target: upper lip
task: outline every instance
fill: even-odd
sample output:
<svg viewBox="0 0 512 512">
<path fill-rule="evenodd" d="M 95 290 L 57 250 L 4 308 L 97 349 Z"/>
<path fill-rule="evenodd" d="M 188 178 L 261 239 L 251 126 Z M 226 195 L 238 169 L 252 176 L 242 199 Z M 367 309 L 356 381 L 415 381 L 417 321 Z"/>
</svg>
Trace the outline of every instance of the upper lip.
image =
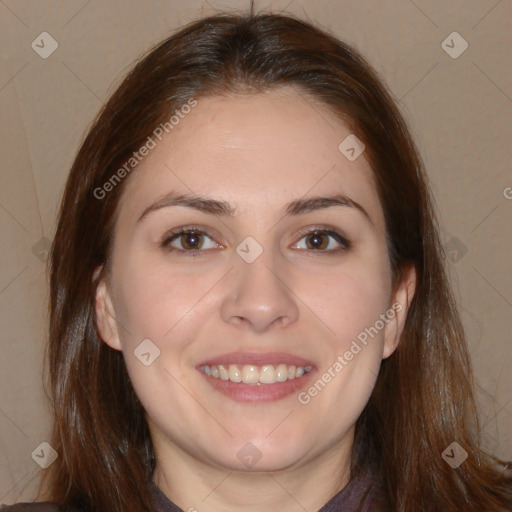
<svg viewBox="0 0 512 512">
<path fill-rule="evenodd" d="M 268 352 L 246 351 L 237 351 L 213 357 L 203 361 L 198 366 L 226 364 L 241 364 L 261 366 L 267 364 L 277 365 L 282 363 L 299 367 L 314 366 L 311 362 L 303 358 L 284 352 Z"/>
</svg>

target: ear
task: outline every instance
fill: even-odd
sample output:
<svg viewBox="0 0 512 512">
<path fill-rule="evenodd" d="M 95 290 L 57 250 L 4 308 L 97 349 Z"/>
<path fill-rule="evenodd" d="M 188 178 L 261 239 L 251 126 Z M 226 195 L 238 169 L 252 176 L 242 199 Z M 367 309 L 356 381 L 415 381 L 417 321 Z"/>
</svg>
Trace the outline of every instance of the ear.
<svg viewBox="0 0 512 512">
<path fill-rule="evenodd" d="M 113 349 L 121 351 L 122 349 L 119 337 L 117 322 L 109 288 L 105 279 L 101 278 L 96 287 L 95 302 L 96 326 L 102 340 Z M 93 281 L 95 281 L 103 268 L 103 265 L 94 271 L 93 277 Z"/>
<path fill-rule="evenodd" d="M 386 315 L 389 313 L 388 318 L 391 317 L 388 324 L 386 325 L 382 358 L 385 359 L 392 355 L 400 343 L 400 339 L 402 334 L 410 304 L 415 293 L 417 277 L 415 265 L 410 265 L 404 271 L 401 280 L 395 288 L 390 306 Z"/>
</svg>

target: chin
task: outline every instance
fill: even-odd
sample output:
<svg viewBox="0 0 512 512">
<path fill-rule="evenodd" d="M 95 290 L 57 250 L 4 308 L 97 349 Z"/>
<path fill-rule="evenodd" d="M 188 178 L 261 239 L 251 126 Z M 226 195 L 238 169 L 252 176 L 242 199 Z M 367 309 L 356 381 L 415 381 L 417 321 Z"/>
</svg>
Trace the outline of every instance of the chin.
<svg viewBox="0 0 512 512">
<path fill-rule="evenodd" d="M 280 436 L 274 433 L 269 434 L 269 429 L 260 435 L 246 436 L 236 436 L 236 439 L 229 439 L 221 453 L 212 454 L 212 459 L 219 465 L 229 470 L 257 472 L 281 471 L 296 465 L 305 458 L 309 450 L 305 449 L 304 442 L 304 437 L 297 434 L 291 435 L 284 431 Z"/>
</svg>

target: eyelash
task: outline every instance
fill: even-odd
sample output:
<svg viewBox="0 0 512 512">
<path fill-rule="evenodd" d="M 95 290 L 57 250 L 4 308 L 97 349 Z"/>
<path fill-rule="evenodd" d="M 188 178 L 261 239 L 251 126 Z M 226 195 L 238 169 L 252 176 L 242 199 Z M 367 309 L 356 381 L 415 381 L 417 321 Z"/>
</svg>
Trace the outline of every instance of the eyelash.
<svg viewBox="0 0 512 512">
<path fill-rule="evenodd" d="M 162 247 L 170 252 L 179 253 L 186 257 L 195 257 L 200 256 L 213 249 L 195 249 L 191 250 L 177 249 L 171 246 L 170 243 L 182 236 L 188 234 L 205 235 L 213 240 L 213 237 L 205 230 L 198 226 L 187 226 L 176 231 L 172 231 L 165 234 L 161 243 Z M 308 231 L 302 234 L 299 240 L 312 235 L 325 235 L 330 236 L 336 240 L 342 247 L 334 250 L 310 249 L 299 249 L 307 254 L 316 257 L 320 255 L 326 255 L 333 256 L 344 252 L 351 248 L 351 244 L 349 240 L 345 238 L 342 234 L 325 226 L 317 226 L 312 228 Z"/>
</svg>

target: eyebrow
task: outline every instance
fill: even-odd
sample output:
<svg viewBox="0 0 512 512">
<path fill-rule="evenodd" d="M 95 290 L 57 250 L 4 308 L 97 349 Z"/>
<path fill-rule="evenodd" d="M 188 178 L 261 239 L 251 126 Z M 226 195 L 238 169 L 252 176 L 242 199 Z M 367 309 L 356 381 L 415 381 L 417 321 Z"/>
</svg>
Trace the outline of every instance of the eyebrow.
<svg viewBox="0 0 512 512">
<path fill-rule="evenodd" d="M 139 218 L 137 222 L 140 222 L 151 213 L 160 209 L 169 207 L 178 206 L 189 208 L 208 214 L 234 217 L 237 211 L 235 207 L 224 201 L 211 198 L 172 192 L 170 192 L 156 201 L 145 209 Z M 283 217 L 302 215 L 310 212 L 337 206 L 354 208 L 365 216 L 368 221 L 373 224 L 372 219 L 362 205 L 343 194 L 336 194 L 327 196 L 317 196 L 306 198 L 302 198 L 292 201 L 284 207 L 283 213 Z"/>
</svg>

